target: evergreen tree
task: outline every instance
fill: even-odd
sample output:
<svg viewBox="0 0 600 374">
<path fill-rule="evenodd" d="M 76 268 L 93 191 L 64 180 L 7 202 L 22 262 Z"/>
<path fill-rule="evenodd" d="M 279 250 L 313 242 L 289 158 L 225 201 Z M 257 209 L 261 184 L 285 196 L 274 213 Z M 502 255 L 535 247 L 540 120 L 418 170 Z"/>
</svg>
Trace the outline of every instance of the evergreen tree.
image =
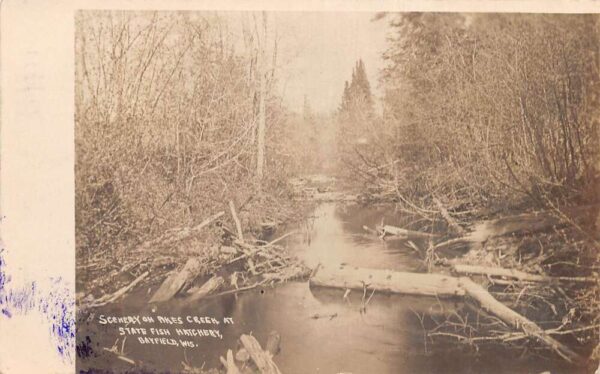
<svg viewBox="0 0 600 374">
<path fill-rule="evenodd" d="M 362 59 L 359 59 L 356 64 L 353 74 L 353 80 L 350 89 L 354 100 L 356 100 L 364 104 L 364 106 L 370 110 L 372 109 L 373 101 L 370 86 Z"/>
<path fill-rule="evenodd" d="M 344 90 L 340 107 L 340 114 L 350 120 L 370 118 L 373 114 L 373 100 L 369 83 L 363 61 L 360 58 L 356 63 L 353 69 L 351 83 L 345 82 Z"/>
<path fill-rule="evenodd" d="M 350 90 L 348 81 L 345 81 L 343 94 L 342 97 L 342 101 L 339 110 L 341 112 L 345 112 L 349 111 L 350 107 Z"/>
</svg>

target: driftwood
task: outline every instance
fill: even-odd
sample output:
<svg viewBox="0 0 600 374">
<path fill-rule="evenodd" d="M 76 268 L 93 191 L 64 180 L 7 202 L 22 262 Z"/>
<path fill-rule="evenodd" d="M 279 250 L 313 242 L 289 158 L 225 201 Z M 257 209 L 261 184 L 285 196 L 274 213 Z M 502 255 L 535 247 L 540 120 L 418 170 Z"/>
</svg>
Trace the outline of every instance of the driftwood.
<svg viewBox="0 0 600 374">
<path fill-rule="evenodd" d="M 483 241 L 478 239 L 478 238 L 467 235 L 467 236 L 456 238 L 450 239 L 436 244 L 431 248 L 434 250 L 441 248 L 449 247 L 457 244 L 461 245 L 478 244 L 485 242 Z"/>
<path fill-rule="evenodd" d="M 174 273 L 168 276 L 150 300 L 149 303 L 163 302 L 170 299 L 183 289 L 186 284 L 188 284 L 202 272 L 203 265 L 198 258 L 190 258 L 179 272 Z"/>
<path fill-rule="evenodd" d="M 521 235 L 544 231 L 564 225 L 560 220 L 550 213 L 546 212 L 535 212 L 505 217 L 493 220 L 482 221 L 472 226 L 470 232 L 461 237 L 455 238 L 436 244 L 432 249 L 435 249 L 452 246 L 457 244 L 462 245 L 479 245 L 484 243 L 491 238 L 512 235 Z"/>
<path fill-rule="evenodd" d="M 391 235 L 403 237 L 422 237 L 427 238 L 434 237 L 438 237 L 439 235 L 428 233 L 423 232 L 404 229 L 389 225 L 385 225 L 377 230 L 384 236 L 388 234 Z"/>
<path fill-rule="evenodd" d="M 383 270 L 356 268 L 340 266 L 336 268 L 320 268 L 310 281 L 310 285 L 348 289 L 358 289 L 365 290 L 369 287 L 375 291 L 443 297 L 462 296 L 467 296 L 476 301 L 482 309 L 494 315 L 512 327 L 520 330 L 529 336 L 536 338 L 569 362 L 580 363 L 584 360 L 576 353 L 550 336 L 536 324 L 499 302 L 485 289 L 466 277 L 454 277 L 435 274 L 425 274 L 398 272 Z"/>
<path fill-rule="evenodd" d="M 226 359 L 221 356 L 220 359 L 221 362 L 226 369 L 226 373 L 229 374 L 241 374 L 240 370 L 238 368 L 235 363 L 232 351 L 233 350 L 229 349 L 226 355 Z"/>
<path fill-rule="evenodd" d="M 220 276 L 213 276 L 206 282 L 200 287 L 195 288 L 191 288 L 187 293 L 191 295 L 190 297 L 190 301 L 197 301 L 212 293 L 220 288 L 226 281 Z"/>
<path fill-rule="evenodd" d="M 277 366 L 273 361 L 270 353 L 264 351 L 261 347 L 257 340 L 252 336 L 243 334 L 240 338 L 241 343 L 248 353 L 256 366 L 262 374 L 281 374 L 281 372 Z"/>
<path fill-rule="evenodd" d="M 288 237 L 298 233 L 300 231 L 295 229 L 273 240 L 266 244 L 268 246 L 269 246 L 273 245 L 282 240 Z"/>
<path fill-rule="evenodd" d="M 518 270 L 495 267 L 490 267 L 470 265 L 456 264 L 453 267 L 453 271 L 460 274 L 484 275 L 490 277 L 500 277 L 522 281 L 533 282 L 555 282 L 564 281 L 571 282 L 594 283 L 600 282 L 600 279 L 592 277 L 556 277 L 526 273 Z"/>
<path fill-rule="evenodd" d="M 365 287 L 376 290 L 379 292 L 447 297 L 464 296 L 464 291 L 459 286 L 458 278 L 437 274 L 429 274 L 401 272 L 386 270 L 361 268 L 341 266 L 337 267 L 327 267 L 321 266 L 310 280 L 310 285 L 315 286 L 332 287 L 346 289 L 357 289 L 362 291 Z"/>
<path fill-rule="evenodd" d="M 439 199 L 435 198 L 433 198 L 434 203 L 435 203 L 440 211 L 440 213 L 445 220 L 447 221 L 448 225 L 456 234 L 461 235 L 461 236 L 465 234 L 465 232 L 464 228 L 459 225 L 449 213 L 445 207 L 442 204 Z"/>
<path fill-rule="evenodd" d="M 510 326 L 522 331 L 527 335 L 536 338 L 547 346 L 552 349 L 563 358 L 572 363 L 580 364 L 584 362 L 583 358 L 566 346 L 550 336 L 545 331 L 532 321 L 514 311 L 495 299 L 488 291 L 468 278 L 464 277 L 460 279 L 460 287 L 465 290 L 466 294 L 477 302 L 481 308 L 497 317 Z"/>
<path fill-rule="evenodd" d="M 157 246 L 162 246 L 169 245 L 188 238 L 195 234 L 208 225 L 225 214 L 225 212 L 221 211 L 207 218 L 197 225 L 192 227 L 186 227 L 174 230 L 169 231 L 158 238 L 144 242 L 144 243 L 137 247 L 135 251 L 141 251 Z"/>
<path fill-rule="evenodd" d="M 147 258 L 147 250 L 170 246 L 180 241 L 191 237 L 220 217 L 225 213 L 221 211 L 207 218 L 197 225 L 192 227 L 181 228 L 174 230 L 170 230 L 159 237 L 145 242 L 135 248 L 131 252 L 134 256 Z M 164 301 L 169 299 L 176 293 L 181 289 L 175 284 L 171 284 L 176 278 L 172 274 L 162 285 L 151 301 L 152 302 Z M 151 265 L 153 269 L 175 263 L 174 258 L 167 256 L 152 256 Z M 136 261 L 132 263 L 126 264 L 121 268 L 120 273 L 124 273 L 141 264 L 141 261 Z M 108 274 L 101 279 L 103 279 L 102 283 L 110 282 L 117 275 Z M 104 305 L 109 302 L 97 301 L 93 306 L 97 306 Z M 178 288 L 174 290 L 168 290 L 169 287 Z M 153 254 L 158 253 L 154 249 Z"/>
<path fill-rule="evenodd" d="M 362 226 L 363 230 L 364 230 L 370 233 L 371 234 L 375 235 L 379 235 L 380 233 L 376 230 L 369 227 L 365 225 Z"/>
<path fill-rule="evenodd" d="M 233 294 L 250 290 L 258 287 L 266 283 L 267 283 L 268 279 L 264 279 L 264 280 L 248 286 L 234 289 L 221 292 L 216 294 L 209 295 L 206 297 L 210 298 L 214 298 L 226 295 Z"/>
<path fill-rule="evenodd" d="M 243 235 L 243 233 L 241 223 L 237 215 L 235 208 L 234 202 L 230 200 L 229 202 L 229 206 L 232 217 L 235 223 L 237 234 L 238 239 L 242 241 L 244 240 Z"/>
<path fill-rule="evenodd" d="M 104 296 L 93 302 L 89 307 L 97 307 L 105 305 L 113 302 L 123 296 L 132 289 L 149 275 L 149 272 L 144 272 L 128 285 L 123 287 L 117 291 L 112 294 Z"/>
<path fill-rule="evenodd" d="M 103 347 L 103 351 L 108 352 L 112 354 L 118 359 L 127 363 L 134 366 L 140 366 L 143 364 L 139 361 L 137 361 L 125 356 L 119 352 L 115 349 Z"/>
<path fill-rule="evenodd" d="M 538 212 L 534 213 L 528 213 L 491 220 L 481 222 L 475 225 L 469 236 L 472 240 L 483 242 L 490 238 L 515 234 L 530 234 L 544 231 L 563 225 L 558 218 L 551 214 L 546 212 Z"/>
</svg>

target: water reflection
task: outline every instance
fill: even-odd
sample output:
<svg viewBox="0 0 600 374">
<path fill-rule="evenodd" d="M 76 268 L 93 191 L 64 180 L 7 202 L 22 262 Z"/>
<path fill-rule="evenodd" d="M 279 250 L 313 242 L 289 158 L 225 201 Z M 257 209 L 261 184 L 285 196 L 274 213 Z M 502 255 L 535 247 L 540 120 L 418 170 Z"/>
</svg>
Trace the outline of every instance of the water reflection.
<svg viewBox="0 0 600 374">
<path fill-rule="evenodd" d="M 180 373 L 183 361 L 197 367 L 219 367 L 219 358 L 229 349 L 235 349 L 240 334 L 253 334 L 263 345 L 271 331 L 276 330 L 281 336 L 281 352 L 275 360 L 283 373 L 463 373 L 482 372 L 489 373 L 542 372 L 553 365 L 527 356 L 517 359 L 500 348 L 490 353 L 475 355 L 463 345 L 452 342 L 432 346 L 423 331 L 434 326 L 433 319 L 442 320 L 451 313 L 472 313 L 464 304 L 424 297 L 375 294 L 365 311 L 361 313 L 362 292 L 353 291 L 344 299 L 344 290 L 318 288 L 311 290 L 307 283 L 292 282 L 275 288 L 257 289 L 236 295 L 228 295 L 195 303 L 176 298 L 153 309 L 147 305 L 148 290 L 138 290 L 120 303 L 98 310 L 96 315 L 152 315 L 233 317 L 234 325 L 221 325 L 222 339 L 207 338 L 197 339 L 199 346 L 195 348 L 143 345 L 131 338 L 123 344 L 114 327 L 82 323 L 78 325 L 78 338 L 89 336 L 95 354 L 85 360 L 78 360 L 78 369 L 97 368 L 117 372 L 130 368 L 127 363 L 103 353 L 102 347 L 110 347 L 116 342 L 123 347 L 128 357 L 141 361 L 158 372 Z M 333 204 L 324 204 L 316 210 L 313 217 L 302 224 L 302 234 L 286 239 L 288 247 L 312 266 L 318 263 L 346 263 L 357 266 L 412 271 L 420 270 L 421 263 L 416 253 L 401 241 L 384 242 L 364 234 L 363 225 L 374 227 L 384 217 L 385 223 L 408 227 L 413 217 L 394 218 L 394 213 L 378 207 L 337 207 Z"/>
<path fill-rule="evenodd" d="M 346 263 L 357 266 L 373 268 L 382 268 L 409 271 L 422 271 L 422 263 L 405 241 L 383 241 L 367 233 L 362 227 L 366 225 L 372 228 L 381 223 L 382 217 L 387 224 L 395 224 L 400 225 L 405 222 L 399 222 L 383 208 L 350 206 L 346 207 L 337 207 L 334 203 L 324 204 L 317 208 L 311 221 L 303 228 L 303 238 L 290 239 L 288 245 L 296 250 L 297 255 L 303 259 L 310 268 L 320 264 L 333 264 Z"/>
</svg>

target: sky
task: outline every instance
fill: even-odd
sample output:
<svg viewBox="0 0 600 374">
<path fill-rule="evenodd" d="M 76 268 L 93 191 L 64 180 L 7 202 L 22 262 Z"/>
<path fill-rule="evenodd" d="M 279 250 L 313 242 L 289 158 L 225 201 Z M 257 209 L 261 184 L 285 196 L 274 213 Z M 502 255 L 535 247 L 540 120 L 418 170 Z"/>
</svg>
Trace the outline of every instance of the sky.
<svg viewBox="0 0 600 374">
<path fill-rule="evenodd" d="M 374 14 L 365 12 L 309 13 L 290 13 L 274 13 L 273 18 L 281 41 L 282 49 L 280 76 L 284 101 L 291 110 L 301 111 L 306 94 L 312 109 L 316 112 L 327 113 L 336 109 L 340 104 L 345 81 L 351 79 L 353 66 L 360 57 L 364 61 L 372 91 L 377 94 L 379 70 L 385 65 L 381 56 L 386 47 L 386 35 L 389 29 L 387 20 L 371 21 Z"/>
<path fill-rule="evenodd" d="M 356 61 L 361 57 L 365 65 L 373 93 L 377 94 L 379 70 L 385 65 L 381 56 L 386 48 L 386 36 L 389 29 L 387 19 L 371 21 L 375 13 L 359 12 L 276 12 L 267 15 L 272 31 L 277 34 L 279 41 L 278 65 L 279 69 L 280 90 L 289 109 L 301 112 L 305 94 L 314 112 L 326 114 L 337 109 L 340 103 L 345 81 L 351 79 L 352 70 Z"/>
</svg>

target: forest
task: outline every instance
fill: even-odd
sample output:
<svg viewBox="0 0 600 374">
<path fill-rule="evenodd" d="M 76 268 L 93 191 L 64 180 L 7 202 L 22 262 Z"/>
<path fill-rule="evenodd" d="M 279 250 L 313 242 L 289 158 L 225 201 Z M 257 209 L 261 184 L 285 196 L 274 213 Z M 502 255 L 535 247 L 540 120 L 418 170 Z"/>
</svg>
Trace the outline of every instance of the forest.
<svg viewBox="0 0 600 374">
<path fill-rule="evenodd" d="M 339 90 L 339 105 L 326 113 L 312 108 L 312 98 L 305 94 L 300 111 L 285 101 L 285 36 L 277 32 L 276 13 L 81 11 L 76 13 L 75 137 L 77 300 L 80 315 L 136 297 L 135 290 L 148 289 L 147 303 L 159 307 L 187 297 L 197 303 L 292 282 L 346 289 L 345 295 L 330 296 L 339 303 L 358 288 L 361 316 L 372 303 L 394 304 L 370 298 L 381 293 L 428 294 L 419 288 L 432 282 L 436 295 L 453 294 L 472 300 L 486 316 L 475 322 L 462 310 L 433 315 L 416 312 L 426 344 L 443 349 L 459 341 L 464 357 L 502 350 L 534 361 L 540 356 L 559 371 L 590 372 L 600 359 L 600 23 L 599 15 L 464 13 L 378 13 L 369 15 L 369 22 L 385 27 L 388 35 L 378 76 L 368 76 L 366 59 L 348 60 L 350 74 Z M 382 273 L 398 269 L 332 269 L 333 263 L 310 264 L 290 239 L 308 227 L 305 223 L 330 203 L 337 215 L 355 209 L 362 238 L 354 244 L 383 246 L 407 253 L 419 264 L 409 273 Z M 176 367 L 183 372 L 279 372 L 277 351 L 270 348 L 287 336 L 269 335 L 264 352 L 243 335 L 237 345 L 243 348 L 204 368 L 190 360 Z M 122 348 L 105 350 L 136 367 L 144 367 L 144 360 L 128 357 Z M 338 312 L 313 314 L 312 318 L 344 319 Z M 506 366 L 507 373 L 540 366 Z M 280 364 L 281 372 L 300 372 L 297 367 Z M 87 357 L 89 348 L 78 345 L 78 357 Z M 251 359 L 240 359 L 242 349 L 249 351 Z M 471 367 L 471 371 L 490 370 L 490 366 Z M 380 370 L 397 372 L 393 365 Z M 417 371 L 436 372 L 419 366 Z"/>
</svg>

